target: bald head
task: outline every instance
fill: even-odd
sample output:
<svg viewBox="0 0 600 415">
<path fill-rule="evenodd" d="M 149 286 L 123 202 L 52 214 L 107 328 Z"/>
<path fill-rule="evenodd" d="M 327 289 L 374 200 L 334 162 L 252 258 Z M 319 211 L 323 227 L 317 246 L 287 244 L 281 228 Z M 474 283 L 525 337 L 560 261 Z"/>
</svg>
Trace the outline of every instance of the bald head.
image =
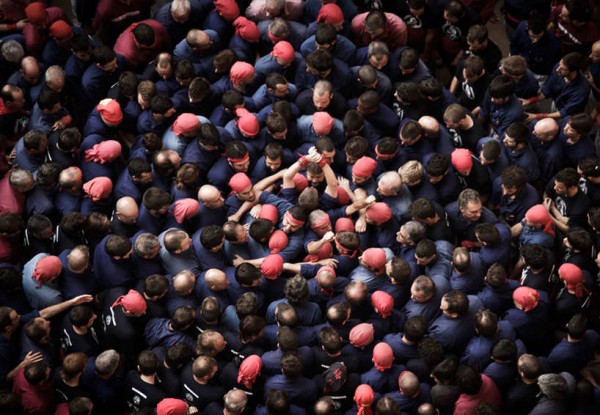
<svg viewBox="0 0 600 415">
<path fill-rule="evenodd" d="M 395 171 L 388 171 L 380 176 L 377 190 L 380 195 L 393 197 L 399 194 L 402 188 L 403 182 L 401 177 L 399 173 Z"/>
<path fill-rule="evenodd" d="M 62 170 L 59 176 L 59 183 L 62 188 L 71 190 L 78 190 L 81 188 L 83 179 L 81 170 L 77 167 L 73 166 Z"/>
<path fill-rule="evenodd" d="M 357 280 L 355 281 L 351 281 L 347 286 L 345 290 L 345 295 L 349 302 L 353 304 L 358 304 L 363 302 L 367 298 L 368 292 L 368 288 L 366 284 L 362 281 Z"/>
<path fill-rule="evenodd" d="M 404 395 L 412 397 L 416 395 L 419 391 L 419 381 L 417 377 L 413 372 L 405 371 L 400 374 L 399 380 L 399 384 L 400 392 Z"/>
<path fill-rule="evenodd" d="M 201 30 L 197 29 L 193 29 L 188 32 L 186 38 L 187 43 L 193 48 L 202 49 L 207 49 L 210 45 L 210 39 L 207 33 Z"/>
<path fill-rule="evenodd" d="M 213 209 L 217 209 L 223 207 L 224 199 L 220 192 L 215 186 L 209 185 L 204 185 L 199 188 L 198 194 L 198 199 L 206 208 Z"/>
<path fill-rule="evenodd" d="M 222 291 L 226 289 L 228 285 L 228 281 L 225 273 L 218 269 L 213 268 L 206 271 L 205 276 L 204 275 L 206 285 L 213 291 Z"/>
<path fill-rule="evenodd" d="M 37 84 L 40 78 L 41 72 L 39 64 L 36 58 L 31 56 L 27 56 L 22 59 L 21 64 L 21 72 L 24 79 L 27 83 L 33 85 Z"/>
<path fill-rule="evenodd" d="M 120 221 L 126 224 L 135 224 L 137 220 L 139 213 L 139 209 L 137 203 L 132 197 L 126 196 L 119 199 L 116 204 L 115 211 L 117 216 Z"/>
<path fill-rule="evenodd" d="M 236 415 L 241 414 L 244 410 L 247 403 L 247 396 L 245 392 L 240 389 L 233 389 L 224 396 L 224 404 L 225 408 L 229 414 Z"/>
<path fill-rule="evenodd" d="M 322 271 L 317 274 L 317 278 L 318 284 L 321 288 L 330 288 L 334 286 L 336 281 L 336 277 L 334 273 L 328 270 L 326 271 Z"/>
<path fill-rule="evenodd" d="M 437 137 L 440 132 L 440 125 L 438 121 L 434 117 L 430 116 L 422 116 L 418 121 L 426 135 L 430 137 Z"/>
<path fill-rule="evenodd" d="M 555 119 L 551 118 L 545 118 L 538 121 L 534 127 L 533 132 L 534 135 L 538 140 L 546 142 L 551 141 L 556 137 L 558 133 L 560 128 L 558 124 Z"/>
<path fill-rule="evenodd" d="M 74 248 L 71 251 L 67 256 L 67 263 L 69 270 L 75 273 L 82 273 L 88 268 L 90 255 L 89 248 L 84 245 L 79 245 Z"/>
<path fill-rule="evenodd" d="M 176 294 L 181 296 L 185 296 L 190 295 L 194 288 L 196 280 L 196 276 L 192 271 L 188 270 L 183 270 L 176 274 L 173 278 L 173 288 Z"/>
</svg>

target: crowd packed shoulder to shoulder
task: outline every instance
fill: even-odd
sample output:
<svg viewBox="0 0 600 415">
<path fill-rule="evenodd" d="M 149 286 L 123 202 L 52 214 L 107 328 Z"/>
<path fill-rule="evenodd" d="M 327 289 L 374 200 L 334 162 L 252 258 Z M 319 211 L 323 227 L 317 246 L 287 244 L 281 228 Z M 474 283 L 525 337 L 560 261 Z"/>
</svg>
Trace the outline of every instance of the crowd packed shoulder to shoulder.
<svg viewBox="0 0 600 415">
<path fill-rule="evenodd" d="M 0 0 L 0 413 L 42 415 L 255 415 L 600 414 L 600 159 L 598 151 L 600 111 L 600 39 L 593 0 L 505 0 L 499 17 L 495 0 L 72 0 L 67 11 L 40 1 Z M 503 18 L 509 54 L 490 39 L 487 27 Z"/>
</svg>

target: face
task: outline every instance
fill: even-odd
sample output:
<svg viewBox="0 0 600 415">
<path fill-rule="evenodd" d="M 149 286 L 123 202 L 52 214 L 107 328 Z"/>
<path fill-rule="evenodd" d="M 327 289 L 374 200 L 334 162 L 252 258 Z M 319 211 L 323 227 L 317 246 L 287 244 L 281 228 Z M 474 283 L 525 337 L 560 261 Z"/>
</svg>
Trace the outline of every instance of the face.
<svg viewBox="0 0 600 415">
<path fill-rule="evenodd" d="M 366 178 L 362 177 L 358 177 L 353 174 L 352 176 L 352 180 L 354 184 L 359 185 L 366 183 L 369 179 L 368 177 Z"/>
<path fill-rule="evenodd" d="M 396 235 L 396 239 L 399 244 L 406 246 L 410 246 L 411 244 L 410 240 L 410 236 L 406 231 L 401 228 L 400 229 Z"/>
<path fill-rule="evenodd" d="M 209 198 L 203 201 L 203 203 L 207 208 L 212 209 L 217 209 L 224 205 L 224 199 L 221 195 L 220 193 L 215 193 L 212 198 Z"/>
<path fill-rule="evenodd" d="M 300 229 L 303 225 L 298 225 L 293 223 L 289 221 L 287 215 L 284 215 L 282 222 L 283 227 L 282 228 L 283 231 L 287 234 L 293 233 Z"/>
<path fill-rule="evenodd" d="M 518 188 L 516 187 L 508 187 L 503 184 L 501 184 L 502 191 L 503 195 L 510 198 L 515 196 L 518 192 Z"/>
<path fill-rule="evenodd" d="M 428 258 L 424 257 L 420 257 L 415 254 L 415 258 L 417 265 L 422 266 L 426 266 L 430 264 L 435 258 L 435 255 L 432 255 L 432 256 Z"/>
<path fill-rule="evenodd" d="M 503 140 L 504 145 L 509 149 L 515 149 L 516 147 L 516 141 L 512 138 L 509 136 L 507 134 Z"/>
<path fill-rule="evenodd" d="M 170 63 L 162 67 L 161 67 L 157 65 L 156 67 L 156 71 L 163 80 L 165 80 L 169 78 L 172 74 L 172 67 Z"/>
<path fill-rule="evenodd" d="M 478 221 L 481 216 L 483 208 L 482 204 L 479 200 L 478 202 L 469 202 L 465 209 L 461 209 L 462 214 L 466 221 Z"/>
<path fill-rule="evenodd" d="M 85 51 L 72 51 L 76 58 L 80 60 L 80 61 L 87 62 L 91 59 L 91 49 L 89 49 Z"/>
<path fill-rule="evenodd" d="M 365 29 L 366 33 L 367 33 L 374 39 L 383 34 L 385 30 L 384 28 L 370 28 L 366 27 Z"/>
<path fill-rule="evenodd" d="M 282 159 L 280 158 L 276 159 L 272 159 L 267 156 L 266 158 L 265 156 L 265 163 L 267 168 L 272 172 L 274 172 L 278 171 L 282 164 Z"/>
<path fill-rule="evenodd" d="M 100 65 L 100 68 L 106 72 L 111 72 L 109 73 L 115 72 L 118 67 L 117 59 L 115 57 L 115 59 L 108 63 L 104 65 Z"/>
<path fill-rule="evenodd" d="M 383 54 L 385 55 L 377 56 L 373 55 L 369 56 L 369 63 L 375 68 L 379 70 L 380 70 L 385 66 L 386 66 L 389 60 L 389 56 L 387 54 Z"/>
<path fill-rule="evenodd" d="M 241 192 L 237 193 L 238 198 L 241 200 L 249 202 L 253 202 L 255 198 L 255 194 L 253 189 L 252 186 L 251 186 Z"/>
<path fill-rule="evenodd" d="M 564 77 L 568 76 L 570 73 L 570 71 L 565 64 L 563 60 L 561 60 L 557 68 L 556 69 L 556 73 L 561 76 Z"/>
<path fill-rule="evenodd" d="M 567 187 L 564 183 L 559 182 L 555 180 L 554 183 L 554 189 L 558 196 L 566 196 L 568 188 Z"/>
<path fill-rule="evenodd" d="M 507 103 L 510 99 L 510 97 L 500 98 L 496 98 L 492 97 L 491 99 L 492 103 L 496 104 L 497 105 L 502 105 Z"/>
<path fill-rule="evenodd" d="M 247 158 L 243 161 L 234 163 L 230 163 L 231 166 L 235 172 L 241 172 L 245 173 L 248 172 L 249 167 L 250 163 L 250 160 L 251 159 Z"/>
<path fill-rule="evenodd" d="M 324 95 L 320 96 L 315 93 L 313 93 L 313 103 L 317 111 L 322 111 L 326 109 L 330 104 L 333 94 L 331 94 L 325 93 Z"/>
<path fill-rule="evenodd" d="M 419 303 L 424 303 L 430 300 L 432 298 L 431 294 L 430 296 L 426 295 L 423 291 L 417 290 L 414 285 L 411 288 L 411 298 L 414 302 Z"/>
<path fill-rule="evenodd" d="M 127 214 L 124 214 L 120 212 L 116 212 L 116 214 L 118 218 L 121 222 L 125 224 L 132 225 L 136 223 L 139 214 L 138 210 L 134 212 L 127 212 Z"/>
<path fill-rule="evenodd" d="M 456 122 L 458 121 L 444 119 L 445 124 L 448 129 L 458 129 L 460 126 L 460 122 Z"/>
<path fill-rule="evenodd" d="M 449 307 L 447 300 L 443 299 L 442 299 L 440 307 L 440 309 L 445 316 L 447 317 L 451 317 L 451 315 L 448 311 L 448 307 Z"/>
<path fill-rule="evenodd" d="M 482 50 L 485 49 L 486 45 L 486 43 L 485 41 L 481 43 L 476 40 L 472 41 L 467 40 L 467 43 L 469 47 L 469 50 L 473 52 L 477 52 Z"/>
<path fill-rule="evenodd" d="M 236 241 L 239 243 L 244 243 L 248 242 L 249 238 L 249 236 L 242 225 L 240 225 L 236 227 Z"/>
<path fill-rule="evenodd" d="M 286 140 L 288 131 L 286 128 L 284 131 L 278 132 L 270 132 L 269 130 L 269 134 L 276 140 L 282 140 L 280 141 Z"/>
<path fill-rule="evenodd" d="M 563 133 L 567 138 L 567 142 L 571 144 L 572 144 L 578 141 L 579 137 L 579 133 L 574 129 L 572 127 L 570 122 L 567 122 L 567 123 L 563 129 Z"/>
<path fill-rule="evenodd" d="M 34 85 L 38 83 L 40 79 L 40 71 L 38 67 L 31 67 L 26 70 L 27 71 L 22 72 L 22 77 L 23 79 L 27 84 Z"/>
<path fill-rule="evenodd" d="M 328 163 L 332 163 L 334 160 L 336 153 L 335 149 L 331 151 L 322 151 L 321 154 L 323 159 L 327 160 Z"/>
<path fill-rule="evenodd" d="M 430 176 L 429 174 L 429 182 L 434 185 L 440 182 L 444 177 L 444 175 L 436 176 Z"/>
<path fill-rule="evenodd" d="M 592 45 L 592 49 L 590 54 L 589 57 L 592 62 L 596 63 L 600 62 L 600 43 L 599 43 Z"/>
<path fill-rule="evenodd" d="M 186 236 L 182 241 L 180 247 L 180 252 L 185 252 L 189 250 L 192 245 L 192 239 L 188 236 Z"/>
<path fill-rule="evenodd" d="M 528 30 L 528 35 L 532 43 L 534 44 L 540 41 L 542 38 L 544 34 L 544 32 L 538 33 L 539 34 L 535 34 L 530 30 Z"/>
<path fill-rule="evenodd" d="M 286 82 L 286 84 L 277 84 L 275 88 L 276 89 L 270 89 L 271 93 L 275 96 L 281 98 L 285 97 L 285 96 L 289 95 L 289 86 Z"/>
<path fill-rule="evenodd" d="M 11 102 L 11 106 L 18 109 L 22 109 L 23 108 L 26 101 L 24 95 L 22 91 L 17 91 L 19 92 L 13 93 L 13 101 Z"/>
<path fill-rule="evenodd" d="M 307 179 L 312 187 L 317 187 L 322 183 L 324 182 L 325 178 L 324 173 L 316 174 L 311 173 L 306 171 L 306 175 Z"/>
</svg>

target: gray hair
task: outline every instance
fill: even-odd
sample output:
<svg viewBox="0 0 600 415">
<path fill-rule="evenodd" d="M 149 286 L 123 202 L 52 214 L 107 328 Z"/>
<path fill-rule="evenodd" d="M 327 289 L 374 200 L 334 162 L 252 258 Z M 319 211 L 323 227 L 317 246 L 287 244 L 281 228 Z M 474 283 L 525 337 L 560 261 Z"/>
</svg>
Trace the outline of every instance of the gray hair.
<svg viewBox="0 0 600 415">
<path fill-rule="evenodd" d="M 333 90 L 333 87 L 330 81 L 324 80 L 318 80 L 315 84 L 313 88 L 314 94 L 315 92 L 317 96 L 322 96 L 326 94 L 327 93 L 331 94 Z"/>
<path fill-rule="evenodd" d="M 34 182 L 33 174 L 28 170 L 21 168 L 14 168 L 11 172 L 9 178 L 9 183 L 15 190 L 20 191 L 25 191 L 25 189 L 30 189 Z"/>
<path fill-rule="evenodd" d="M 383 55 L 389 55 L 390 53 L 388 46 L 384 42 L 380 41 L 373 41 L 368 45 L 367 54 L 369 57 L 374 55 L 378 57 L 380 57 Z"/>
<path fill-rule="evenodd" d="M 416 243 L 425 238 L 425 228 L 423 224 L 419 222 L 411 220 L 402 225 L 401 229 L 405 231 L 409 234 L 409 241 Z"/>
<path fill-rule="evenodd" d="M 551 373 L 549 374 L 543 374 L 538 377 L 538 384 L 542 393 L 544 393 L 549 399 L 554 400 L 560 400 L 565 398 L 567 394 L 568 390 L 568 386 L 566 380 L 562 376 L 558 374 Z"/>
<path fill-rule="evenodd" d="M 171 14 L 181 16 L 189 14 L 191 10 L 191 5 L 189 0 L 173 0 L 171 4 L 170 9 Z"/>
<path fill-rule="evenodd" d="M 14 64 L 18 64 L 22 60 L 25 55 L 24 50 L 21 44 L 15 40 L 9 40 L 1 44 L 0 50 L 3 57 L 6 61 Z"/>
<path fill-rule="evenodd" d="M 227 393 L 224 397 L 224 403 L 225 409 L 229 412 L 236 414 L 241 414 L 245 407 L 248 399 L 246 393 L 239 389 L 233 389 Z"/>
<path fill-rule="evenodd" d="M 145 256 L 150 254 L 154 252 L 160 245 L 159 238 L 151 233 L 142 233 L 136 240 L 134 249 L 136 254 L 141 256 Z"/>
<path fill-rule="evenodd" d="M 103 352 L 97 356 L 96 360 L 94 365 L 96 373 L 101 376 L 110 376 L 115 372 L 119 365 L 120 361 L 120 357 L 118 352 L 114 349 L 110 349 Z"/>
<path fill-rule="evenodd" d="M 460 193 L 458 197 L 459 209 L 465 209 L 469 203 L 476 203 L 481 202 L 481 198 L 479 192 L 473 189 L 467 188 Z"/>
<path fill-rule="evenodd" d="M 58 65 L 53 65 L 48 68 L 45 73 L 44 78 L 46 83 L 50 83 L 58 79 L 64 79 L 65 75 L 64 69 Z"/>
</svg>

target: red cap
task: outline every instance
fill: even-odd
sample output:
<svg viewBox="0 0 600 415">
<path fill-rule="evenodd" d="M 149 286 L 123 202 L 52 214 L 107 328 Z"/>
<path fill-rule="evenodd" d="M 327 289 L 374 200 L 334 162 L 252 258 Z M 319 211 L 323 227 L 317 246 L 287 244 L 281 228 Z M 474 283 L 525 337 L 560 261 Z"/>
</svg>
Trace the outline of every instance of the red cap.
<svg viewBox="0 0 600 415">
<path fill-rule="evenodd" d="M 394 305 L 394 301 L 393 297 L 389 294 L 383 291 L 377 291 L 372 294 L 371 299 L 372 306 L 376 309 L 379 314 L 385 319 L 391 316 Z"/>
<path fill-rule="evenodd" d="M 49 36 L 58 40 L 66 40 L 70 39 L 73 33 L 71 27 L 68 23 L 63 20 L 58 20 L 51 24 L 49 31 Z"/>
<path fill-rule="evenodd" d="M 473 164 L 473 159 L 471 153 L 468 149 L 459 148 L 454 150 L 451 155 L 451 162 L 454 168 L 459 172 L 463 172 L 468 171 L 472 168 Z"/>
<path fill-rule="evenodd" d="M 370 407 L 375 401 L 375 394 L 371 386 L 367 384 L 361 384 L 356 388 L 354 396 L 354 400 L 358 408 L 357 415 L 361 415 L 372 414 Z"/>
<path fill-rule="evenodd" d="M 86 194 L 95 202 L 109 197 L 112 191 L 112 180 L 107 177 L 97 177 L 83 184 L 83 189 Z"/>
<path fill-rule="evenodd" d="M 367 178 L 371 176 L 375 170 L 377 166 L 377 161 L 370 157 L 364 156 L 357 160 L 354 164 L 352 168 L 352 175 L 356 177 L 363 178 Z"/>
<path fill-rule="evenodd" d="M 308 184 L 308 179 L 303 175 L 299 173 L 298 173 L 293 177 L 294 187 L 295 185 L 295 190 L 300 193 L 308 187 L 309 183 Z"/>
<path fill-rule="evenodd" d="M 121 296 L 113 303 L 112 308 L 113 308 L 121 304 L 125 310 L 130 313 L 137 314 L 141 314 L 145 313 L 147 306 L 146 302 L 140 293 L 134 290 L 130 290 L 126 295 Z"/>
<path fill-rule="evenodd" d="M 280 252 L 286 248 L 289 242 L 287 234 L 281 230 L 275 230 L 271 235 L 268 242 L 268 246 L 271 251 L 271 254 L 276 254 Z"/>
<path fill-rule="evenodd" d="M 342 231 L 347 231 L 354 232 L 355 230 L 355 225 L 352 219 L 345 217 L 341 217 L 336 221 L 335 226 L 335 232 L 336 234 Z"/>
<path fill-rule="evenodd" d="M 216 10 L 225 20 L 229 21 L 233 21 L 240 16 L 240 10 L 238 5 L 235 0 L 214 0 L 214 5 Z"/>
<path fill-rule="evenodd" d="M 258 135 L 260 131 L 260 125 L 258 119 L 255 114 L 254 114 L 243 108 L 236 109 L 237 121 L 237 125 L 240 130 L 245 136 L 254 137 Z"/>
<path fill-rule="evenodd" d="M 195 130 L 200 126 L 200 122 L 195 114 L 189 113 L 184 113 L 179 115 L 175 121 L 173 125 L 173 130 L 176 135 L 180 135 L 185 133 L 189 133 Z"/>
<path fill-rule="evenodd" d="M 257 355 L 250 355 L 243 360 L 239 368 L 237 380 L 238 384 L 243 384 L 249 389 L 251 389 L 256 379 L 260 374 L 262 367 L 262 359 Z"/>
<path fill-rule="evenodd" d="M 551 217 L 548 211 L 544 205 L 540 204 L 532 206 L 526 213 L 525 216 L 527 220 L 536 224 L 544 225 L 544 232 L 554 236 L 555 232 L 554 229 L 554 225 Z"/>
<path fill-rule="evenodd" d="M 337 4 L 333 3 L 329 3 L 322 5 L 317 17 L 316 22 L 321 23 L 326 23 L 331 24 L 335 26 L 342 24 L 344 21 L 344 16 L 341 8 Z"/>
<path fill-rule="evenodd" d="M 61 273 L 62 269 L 62 264 L 60 260 L 57 256 L 48 255 L 38 260 L 35 266 L 35 268 L 32 274 L 33 279 L 39 282 L 38 288 L 42 286 L 43 283 L 50 281 L 55 278 Z"/>
<path fill-rule="evenodd" d="M 233 25 L 235 28 L 235 34 L 247 42 L 254 43 L 258 42 L 260 37 L 260 33 L 256 24 L 245 17 L 241 16 L 234 20 Z"/>
<path fill-rule="evenodd" d="M 349 334 L 349 340 L 352 345 L 358 348 L 364 347 L 368 345 L 373 341 L 374 337 L 374 329 L 373 324 L 369 323 L 361 323 L 352 328 Z"/>
<path fill-rule="evenodd" d="M 369 248 L 363 252 L 362 256 L 362 260 L 372 269 L 374 269 L 376 274 L 383 274 L 387 260 L 385 251 L 381 248 Z"/>
<path fill-rule="evenodd" d="M 248 188 L 252 187 L 252 183 L 248 176 L 244 173 L 235 173 L 231 178 L 229 182 L 229 186 L 233 192 L 239 193 L 248 190 Z"/>
<path fill-rule="evenodd" d="M 394 356 L 393 351 L 390 345 L 384 342 L 380 342 L 374 347 L 373 354 L 373 361 L 375 368 L 379 371 L 383 371 L 391 368 L 393 364 L 394 360 Z"/>
<path fill-rule="evenodd" d="M 367 217 L 376 224 L 379 225 L 383 224 L 389 221 L 392 217 L 392 212 L 390 208 L 386 203 L 382 202 L 378 202 L 367 208 L 366 213 Z"/>
<path fill-rule="evenodd" d="M 173 212 L 176 221 L 181 224 L 186 220 L 191 219 L 199 213 L 199 202 L 195 199 L 189 198 L 185 198 L 179 200 L 174 203 Z"/>
<path fill-rule="evenodd" d="M 566 285 L 569 291 L 575 291 L 575 294 L 578 299 L 582 298 L 584 287 L 584 281 L 583 272 L 581 268 L 574 264 L 570 263 L 563 263 L 558 270 L 559 275 Z"/>
<path fill-rule="evenodd" d="M 156 408 L 156 415 L 187 415 L 188 406 L 183 400 L 172 398 L 165 398 L 159 402 Z"/>
<path fill-rule="evenodd" d="M 118 141 L 112 140 L 106 140 L 94 145 L 91 149 L 85 151 L 85 155 L 84 159 L 88 162 L 94 162 L 103 164 L 111 162 L 121 155 L 121 145 Z"/>
<path fill-rule="evenodd" d="M 538 291 L 532 288 L 522 286 L 517 288 L 513 292 L 513 301 L 523 307 L 523 311 L 528 312 L 536 308 L 538 304 L 540 297 Z"/>
<path fill-rule="evenodd" d="M 322 111 L 313 113 L 312 123 L 313 127 L 316 134 L 321 135 L 328 135 L 333 127 L 334 123 L 334 119 L 329 113 Z"/>
<path fill-rule="evenodd" d="M 25 13 L 28 20 L 35 24 L 43 22 L 48 18 L 48 13 L 47 13 L 45 4 L 41 2 L 33 2 L 28 5 L 25 9 Z"/>
<path fill-rule="evenodd" d="M 272 254 L 265 257 L 262 262 L 261 269 L 262 274 L 269 280 L 276 280 L 283 270 L 283 266 L 284 262 L 282 257 L 276 254 Z"/>
<path fill-rule="evenodd" d="M 274 58 L 277 58 L 287 64 L 293 62 L 295 58 L 295 52 L 293 46 L 289 42 L 285 41 L 280 41 L 275 44 L 271 53 Z"/>
<path fill-rule="evenodd" d="M 271 204 L 263 204 L 260 212 L 258 218 L 262 219 L 266 219 L 270 221 L 274 225 L 276 225 L 279 219 L 279 213 L 276 206 L 275 206 Z"/>
<path fill-rule="evenodd" d="M 96 108 L 98 112 L 102 117 L 105 122 L 115 125 L 117 125 L 121 123 L 123 119 L 123 114 L 119 103 L 114 99 L 107 98 L 100 101 Z"/>
<path fill-rule="evenodd" d="M 240 61 L 236 61 L 233 65 L 230 70 L 230 79 L 233 84 L 241 84 L 251 79 L 254 74 L 254 67 L 250 64 L 246 62 Z"/>
</svg>

